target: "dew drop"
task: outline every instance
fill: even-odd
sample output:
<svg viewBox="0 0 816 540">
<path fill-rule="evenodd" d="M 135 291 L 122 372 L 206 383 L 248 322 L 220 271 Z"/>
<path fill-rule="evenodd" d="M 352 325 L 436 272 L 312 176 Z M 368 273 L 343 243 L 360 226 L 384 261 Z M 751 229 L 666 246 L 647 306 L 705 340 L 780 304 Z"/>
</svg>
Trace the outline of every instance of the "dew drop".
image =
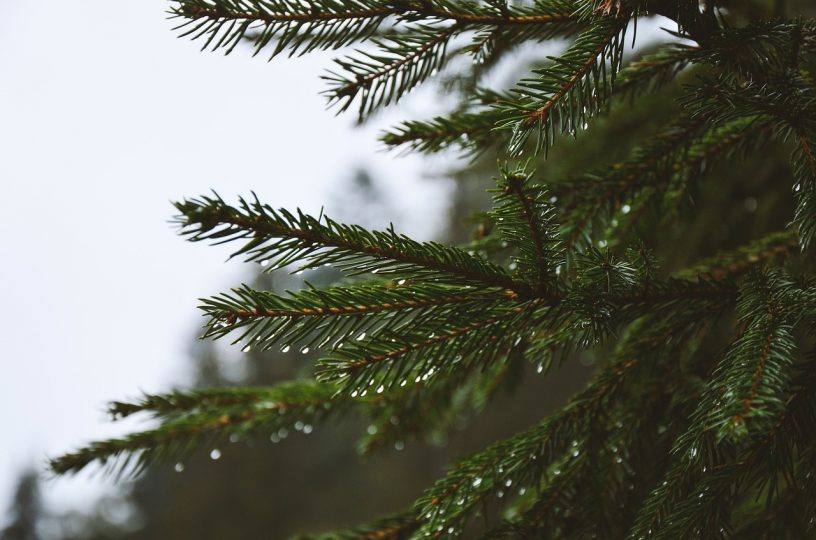
<svg viewBox="0 0 816 540">
<path fill-rule="evenodd" d="M 358 392 L 357 390 L 353 390 L 350 395 L 352 398 L 356 398 L 358 396 Z"/>
<path fill-rule="evenodd" d="M 312 425 L 308 424 L 305 424 L 302 430 L 304 434 L 310 434 L 313 430 L 314 429 Z"/>
<path fill-rule="evenodd" d="M 483 480 L 479 477 L 476 477 L 472 482 L 472 486 L 474 487 L 478 487 L 481 485 L 482 481 Z"/>
<path fill-rule="evenodd" d="M 394 444 L 394 446 L 395 450 L 400 451 L 404 449 L 404 442 L 400 441 L 396 441 Z"/>
<path fill-rule="evenodd" d="M 383 393 L 384 389 L 384 387 L 385 386 L 381 385 L 377 388 L 376 392 L 379 394 Z"/>
<path fill-rule="evenodd" d="M 251 351 L 251 347 L 250 345 L 246 345 L 242 350 L 243 352 L 247 353 Z"/>
<path fill-rule="evenodd" d="M 215 448 L 216 449 L 212 449 L 209 455 L 209 456 L 212 460 L 216 460 L 220 459 L 221 455 L 221 451 L 219 449 Z"/>
<path fill-rule="evenodd" d="M 373 435 L 377 433 L 377 428 L 376 426 L 372 424 L 373 425 L 369 425 L 367 429 L 367 433 L 370 435 Z"/>
<path fill-rule="evenodd" d="M 174 468 L 175 472 L 179 473 L 183 472 L 185 468 L 183 464 L 179 462 L 174 465 Z"/>
<path fill-rule="evenodd" d="M 260 263 L 260 265 L 264 267 L 268 266 L 269 262 L 269 260 L 262 260 Z"/>
<path fill-rule="evenodd" d="M 309 353 L 310 349 L 309 347 L 303 347 L 300 352 L 303 354 L 305 354 Z"/>
<path fill-rule="evenodd" d="M 405 279 L 401 279 L 396 283 L 399 285 L 403 285 L 407 282 L 406 281 Z"/>
<path fill-rule="evenodd" d="M 628 214 L 631 210 L 631 209 L 630 205 L 626 204 L 624 204 L 621 209 L 621 212 L 624 214 Z"/>
<path fill-rule="evenodd" d="M 291 346 L 289 345 L 285 345 L 281 350 L 282 353 L 287 353 L 291 350 Z"/>
<path fill-rule="evenodd" d="M 363 333 L 360 333 L 356 339 L 358 340 L 356 341 L 360 341 L 366 338 L 366 332 L 361 332 Z"/>
</svg>

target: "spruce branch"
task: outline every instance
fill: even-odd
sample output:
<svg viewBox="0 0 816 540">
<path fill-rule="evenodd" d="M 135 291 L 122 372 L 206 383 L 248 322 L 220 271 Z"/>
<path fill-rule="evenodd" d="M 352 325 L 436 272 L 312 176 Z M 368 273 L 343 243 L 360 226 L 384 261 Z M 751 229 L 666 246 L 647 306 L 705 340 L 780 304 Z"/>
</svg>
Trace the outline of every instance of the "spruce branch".
<svg viewBox="0 0 816 540">
<path fill-rule="evenodd" d="M 786 230 L 773 233 L 734 250 L 719 253 L 677 273 L 675 277 L 689 279 L 701 276 L 705 276 L 715 280 L 738 277 L 753 268 L 778 259 L 783 259 L 792 253 L 798 245 L 798 237 L 794 231 Z"/>
<path fill-rule="evenodd" d="M 230 206 L 216 195 L 182 201 L 175 205 L 181 214 L 176 219 L 182 234 L 192 241 L 212 240 L 218 243 L 245 240 L 245 244 L 233 255 L 246 255 L 248 261 L 257 261 L 271 269 L 280 268 L 290 264 L 300 264 L 302 269 L 313 268 L 328 264 L 334 265 L 353 273 L 376 272 L 420 280 L 441 280 L 450 284 L 470 284 L 483 287 L 497 287 L 510 290 L 522 296 L 530 294 L 528 285 L 511 278 L 502 268 L 462 250 L 431 242 L 419 243 L 399 234 L 392 230 L 370 232 L 358 226 L 342 225 L 324 216 L 321 220 L 298 212 L 294 214 L 284 210 L 275 210 L 255 199 L 251 202 L 241 198 L 239 207 Z"/>
<path fill-rule="evenodd" d="M 500 171 L 493 200 L 494 208 L 491 215 L 497 224 L 502 239 L 516 250 L 513 263 L 516 267 L 517 275 L 528 282 L 538 295 L 543 297 L 553 292 L 556 285 L 556 269 L 563 264 L 564 257 L 560 250 L 554 209 L 549 201 L 549 194 L 543 186 L 533 184 L 532 180 L 533 174 L 520 167 L 514 170 L 504 167 Z"/>
<path fill-rule="evenodd" d="M 558 23 L 569 24 L 574 18 L 569 3 L 558 0 L 548 2 L 540 1 L 529 7 L 517 8 L 505 14 L 499 13 L 493 8 L 472 3 L 461 5 L 448 1 L 421 2 L 413 0 L 388 2 L 369 0 L 312 0 L 305 2 L 286 0 L 174 0 L 170 16 L 185 20 L 176 29 L 182 31 L 181 36 L 204 41 L 203 48 L 223 49 L 228 53 L 245 38 L 252 38 L 255 55 L 267 48 L 272 48 L 270 56 L 275 56 L 286 50 L 292 55 L 327 49 L 336 49 L 371 38 L 383 26 L 391 27 L 393 18 L 397 24 L 407 21 L 428 20 L 432 22 L 451 21 L 459 25 L 511 27 L 536 26 Z"/>
<path fill-rule="evenodd" d="M 268 349 L 281 342 L 285 351 L 302 342 L 307 349 L 330 344 L 335 348 L 348 340 L 379 331 L 395 331 L 409 324 L 416 316 L 427 315 L 442 318 L 486 309 L 513 296 L 507 291 L 470 289 L 463 293 L 461 288 L 422 282 L 406 284 L 394 282 L 383 285 L 367 285 L 322 289 L 310 288 L 283 296 L 273 293 L 254 290 L 246 285 L 229 293 L 203 300 L 201 308 L 209 318 L 204 337 L 220 338 L 229 334 L 237 334 L 233 343 L 243 342 L 248 347 Z"/>
<path fill-rule="evenodd" d="M 622 61 L 625 31 L 631 14 L 626 12 L 614 16 L 600 17 L 593 20 L 563 55 L 552 59 L 552 65 L 534 71 L 535 78 L 523 79 L 514 90 L 514 99 L 496 105 L 504 117 L 496 128 L 512 132 L 509 149 L 513 153 L 520 153 L 524 148 L 531 134 L 537 133 L 536 151 L 548 150 L 557 134 L 567 133 L 575 135 L 584 129 L 591 118 L 605 107 Z"/>
<path fill-rule="evenodd" d="M 310 432 L 313 424 L 331 414 L 339 413 L 347 409 L 354 402 L 335 398 L 333 387 L 306 380 L 287 383 L 267 389 L 247 389 L 182 393 L 178 392 L 164 396 L 149 395 L 134 403 L 114 403 L 111 408 L 113 413 L 128 414 L 148 411 L 163 420 L 158 427 L 119 438 L 94 442 L 78 451 L 66 454 L 50 461 L 50 469 L 57 474 L 76 473 L 94 463 L 110 472 L 121 474 L 138 474 L 151 463 L 183 460 L 203 446 L 215 445 L 229 437 L 244 437 L 259 432 L 286 433 L 289 429 Z"/>
</svg>

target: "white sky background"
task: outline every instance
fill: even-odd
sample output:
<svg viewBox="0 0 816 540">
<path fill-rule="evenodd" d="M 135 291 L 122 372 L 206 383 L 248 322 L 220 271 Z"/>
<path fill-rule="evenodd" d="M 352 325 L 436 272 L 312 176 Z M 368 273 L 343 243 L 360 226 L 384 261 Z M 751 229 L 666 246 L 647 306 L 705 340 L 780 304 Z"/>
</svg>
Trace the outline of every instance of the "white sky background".
<svg viewBox="0 0 816 540">
<path fill-rule="evenodd" d="M 0 5 L 0 356 L 2 363 L 0 387 L 0 523 L 20 468 L 116 431 L 102 412 L 107 400 L 135 396 L 139 390 L 159 391 L 185 381 L 189 341 L 199 324 L 196 299 L 238 284 L 246 268 L 239 263 L 223 264 L 228 251 L 182 241 L 167 222 L 174 212 L 168 201 L 217 189 L 226 199 L 253 189 L 269 204 L 318 212 L 323 203 L 331 213 L 331 195 L 359 164 L 367 164 L 399 215 L 414 215 L 401 229 L 427 238 L 444 210 L 444 185 L 421 179 L 419 160 L 382 153 L 374 128 L 353 129 L 353 114 L 336 117 L 326 110 L 319 75 L 332 56 L 324 54 L 292 60 L 281 57 L 270 64 L 237 50 L 230 56 L 199 52 L 198 45 L 174 37 L 163 0 L 1 0 Z M 47 483 L 49 500 L 59 506 L 84 506 L 102 482 L 81 477 Z M 384 226 L 396 216 L 383 214 L 378 221 Z M 354 215 L 346 209 L 335 209 L 333 214 Z"/>
<path fill-rule="evenodd" d="M 169 201 L 217 189 L 227 199 L 254 190 L 269 204 L 317 212 L 323 204 L 330 215 L 354 216 L 353 209 L 332 208 L 331 196 L 359 165 L 366 165 L 398 214 L 377 216 L 381 227 L 393 219 L 402 230 L 424 239 L 433 234 L 445 209 L 446 185 L 422 179 L 421 160 L 383 153 L 375 134 L 398 119 L 428 116 L 414 106 L 429 104 L 428 94 L 412 96 L 407 105 L 364 129 L 353 128 L 353 113 L 338 117 L 326 111 L 319 75 L 333 54 L 319 54 L 291 60 L 282 57 L 269 64 L 238 49 L 231 57 L 199 52 L 198 45 L 175 38 L 165 14 L 166 0 L 0 0 L 0 311 L 0 523 L 20 468 L 121 430 L 103 415 L 105 402 L 183 384 L 188 374 L 187 348 L 199 322 L 195 299 L 238 285 L 247 269 L 238 263 L 223 264 L 228 251 L 182 241 L 167 222 L 173 213 Z M 106 482 L 81 476 L 47 483 L 47 500 L 57 508 L 86 508 Z M 640 23 L 639 38 L 654 34 L 655 26 Z"/>
</svg>

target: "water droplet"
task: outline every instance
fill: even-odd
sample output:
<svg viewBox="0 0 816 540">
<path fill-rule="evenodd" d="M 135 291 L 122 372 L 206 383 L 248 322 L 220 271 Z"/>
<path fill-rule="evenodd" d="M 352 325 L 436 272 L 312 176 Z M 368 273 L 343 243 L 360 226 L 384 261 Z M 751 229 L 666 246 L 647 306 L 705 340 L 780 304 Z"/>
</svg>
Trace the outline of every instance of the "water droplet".
<svg viewBox="0 0 816 540">
<path fill-rule="evenodd" d="M 220 450 L 216 448 L 217 449 L 212 449 L 209 455 L 212 460 L 216 460 L 220 459 L 221 455 L 221 451 Z"/>
<path fill-rule="evenodd" d="M 291 350 L 291 346 L 289 345 L 285 345 L 281 350 L 282 353 L 287 353 Z"/>
<path fill-rule="evenodd" d="M 381 385 L 376 390 L 378 394 L 379 394 L 383 393 L 384 389 L 384 387 L 385 386 Z"/>
<path fill-rule="evenodd" d="M 356 398 L 358 396 L 358 392 L 357 390 L 353 390 L 350 395 L 352 398 Z"/>
<path fill-rule="evenodd" d="M 183 472 L 185 468 L 183 464 L 179 462 L 174 465 L 174 468 L 175 472 L 179 473 Z"/>
<path fill-rule="evenodd" d="M 360 341 L 366 338 L 366 332 L 361 332 L 363 333 L 360 333 L 356 339 L 358 340 L 356 341 Z"/>
<path fill-rule="evenodd" d="M 264 267 L 268 266 L 269 262 L 269 260 L 262 260 L 260 263 L 260 265 Z"/>
<path fill-rule="evenodd" d="M 373 435 L 377 433 L 377 428 L 376 426 L 372 424 L 373 425 L 369 425 L 367 429 L 367 433 L 370 435 Z"/>
<path fill-rule="evenodd" d="M 298 420 L 298 421 L 295 422 L 294 427 L 296 431 L 300 431 L 302 430 L 304 426 L 303 422 L 302 422 Z"/>
<path fill-rule="evenodd" d="M 232 443 L 236 443 L 239 441 L 239 437 L 238 434 L 234 433 L 229 435 L 229 441 Z"/>
<path fill-rule="evenodd" d="M 505 486 L 508 487 L 510 487 L 512 484 L 512 479 L 507 479 L 505 482 Z"/>
<path fill-rule="evenodd" d="M 624 204 L 621 208 L 621 212 L 624 214 L 628 214 L 631 210 L 631 209 L 630 205 L 626 204 Z"/>
<path fill-rule="evenodd" d="M 400 441 L 396 441 L 394 444 L 394 446 L 395 450 L 400 451 L 404 449 L 404 442 Z"/>
<path fill-rule="evenodd" d="M 483 480 L 479 477 L 476 477 L 472 482 L 472 486 L 474 487 L 478 487 L 481 485 L 482 481 Z"/>
<path fill-rule="evenodd" d="M 280 439 L 283 439 L 287 437 L 289 433 L 287 429 L 285 428 L 280 428 L 278 431 L 278 437 L 279 435 Z"/>
<path fill-rule="evenodd" d="M 405 279 L 401 279 L 396 283 L 399 285 L 403 285 L 407 282 L 406 281 Z"/>
<path fill-rule="evenodd" d="M 407 383 L 407 380 L 403 379 L 400 383 L 401 388 L 402 387 L 405 387 Z"/>
<path fill-rule="evenodd" d="M 303 347 L 300 352 L 303 354 L 305 354 L 309 353 L 310 349 L 308 346 L 307 347 Z"/>
<path fill-rule="evenodd" d="M 371 271 L 372 274 L 376 274 L 378 273 L 380 269 L 378 268 L 376 268 Z"/>
<path fill-rule="evenodd" d="M 251 346 L 249 345 L 247 345 L 241 350 L 246 353 L 251 351 Z"/>
<path fill-rule="evenodd" d="M 310 434 L 313 430 L 314 429 L 312 425 L 308 424 L 305 424 L 302 430 L 304 434 Z"/>
</svg>

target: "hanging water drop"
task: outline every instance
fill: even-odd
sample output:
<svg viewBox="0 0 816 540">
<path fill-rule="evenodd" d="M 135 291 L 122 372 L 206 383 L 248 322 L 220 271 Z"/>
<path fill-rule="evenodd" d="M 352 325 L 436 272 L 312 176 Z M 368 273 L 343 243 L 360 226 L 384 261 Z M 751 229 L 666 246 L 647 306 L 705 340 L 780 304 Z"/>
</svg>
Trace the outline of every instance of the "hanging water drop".
<svg viewBox="0 0 816 540">
<path fill-rule="evenodd" d="M 482 481 L 481 477 L 476 477 L 472 482 L 472 486 L 474 487 L 478 487 L 481 485 Z"/>
<path fill-rule="evenodd" d="M 287 353 L 291 350 L 291 346 L 289 345 L 285 345 L 281 350 L 282 353 Z"/>
<path fill-rule="evenodd" d="M 303 347 L 300 352 L 303 354 L 305 354 L 309 353 L 310 349 L 308 346 L 307 347 Z"/>
<path fill-rule="evenodd" d="M 174 465 L 174 468 L 175 472 L 179 473 L 183 472 L 185 467 L 184 466 L 183 464 L 179 462 Z"/>
<path fill-rule="evenodd" d="M 212 449 L 209 455 L 209 456 L 212 460 L 216 460 L 220 459 L 221 455 L 221 451 L 219 449 L 215 448 L 216 449 Z"/>
</svg>

